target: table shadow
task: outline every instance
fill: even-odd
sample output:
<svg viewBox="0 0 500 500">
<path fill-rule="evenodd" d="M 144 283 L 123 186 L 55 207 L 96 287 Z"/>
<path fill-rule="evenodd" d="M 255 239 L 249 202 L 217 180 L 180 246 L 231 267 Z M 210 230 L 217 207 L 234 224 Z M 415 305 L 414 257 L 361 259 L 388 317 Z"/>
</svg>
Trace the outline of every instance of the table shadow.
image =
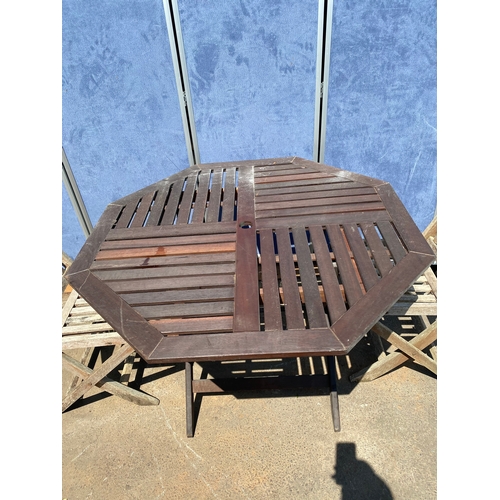
<svg viewBox="0 0 500 500">
<path fill-rule="evenodd" d="M 390 489 L 383 480 L 379 477 L 368 463 L 356 457 L 356 444 L 349 442 L 337 443 L 336 462 L 334 469 L 335 473 L 331 477 L 341 488 L 342 495 L 341 500 L 391 500 L 394 498 Z"/>
</svg>

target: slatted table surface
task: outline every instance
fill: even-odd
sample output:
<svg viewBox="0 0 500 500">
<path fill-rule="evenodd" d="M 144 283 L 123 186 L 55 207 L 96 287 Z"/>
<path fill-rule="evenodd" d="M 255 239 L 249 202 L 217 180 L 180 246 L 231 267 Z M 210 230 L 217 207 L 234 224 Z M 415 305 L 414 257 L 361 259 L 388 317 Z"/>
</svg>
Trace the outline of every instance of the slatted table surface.
<svg viewBox="0 0 500 500">
<path fill-rule="evenodd" d="M 435 256 L 391 186 L 386 182 L 299 158 L 275 159 L 196 165 L 108 205 L 70 269 L 67 280 L 107 322 L 149 363 L 242 359 L 346 354 L 391 307 L 434 260 Z"/>
</svg>

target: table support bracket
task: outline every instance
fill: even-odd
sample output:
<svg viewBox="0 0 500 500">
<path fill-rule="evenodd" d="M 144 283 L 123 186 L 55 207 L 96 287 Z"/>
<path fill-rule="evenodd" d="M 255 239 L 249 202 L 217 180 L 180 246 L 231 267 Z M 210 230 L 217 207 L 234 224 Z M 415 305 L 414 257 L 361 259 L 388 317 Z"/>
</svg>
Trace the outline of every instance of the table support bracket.
<svg viewBox="0 0 500 500">
<path fill-rule="evenodd" d="M 185 362 L 186 419 L 186 437 L 194 437 L 195 418 L 194 399 L 195 394 L 225 394 L 245 390 L 275 390 L 298 389 L 329 389 L 331 408 L 335 433 L 340 431 L 340 415 L 336 373 L 334 356 L 326 356 L 328 372 L 326 375 L 308 375 L 274 376 L 239 378 L 193 379 L 193 362 Z"/>
</svg>

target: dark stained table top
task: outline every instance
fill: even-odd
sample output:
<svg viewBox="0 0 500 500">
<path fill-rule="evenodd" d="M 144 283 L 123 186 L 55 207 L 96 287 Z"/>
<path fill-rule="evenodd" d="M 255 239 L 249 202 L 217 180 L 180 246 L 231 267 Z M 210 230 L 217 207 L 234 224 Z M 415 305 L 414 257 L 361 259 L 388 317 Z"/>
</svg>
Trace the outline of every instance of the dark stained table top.
<svg viewBox="0 0 500 500">
<path fill-rule="evenodd" d="M 95 228 L 69 270 L 68 281 L 87 301 L 149 363 L 347 354 L 434 260 L 435 256 L 391 186 L 386 182 L 299 158 L 274 159 L 196 165 L 108 205 Z"/>
</svg>

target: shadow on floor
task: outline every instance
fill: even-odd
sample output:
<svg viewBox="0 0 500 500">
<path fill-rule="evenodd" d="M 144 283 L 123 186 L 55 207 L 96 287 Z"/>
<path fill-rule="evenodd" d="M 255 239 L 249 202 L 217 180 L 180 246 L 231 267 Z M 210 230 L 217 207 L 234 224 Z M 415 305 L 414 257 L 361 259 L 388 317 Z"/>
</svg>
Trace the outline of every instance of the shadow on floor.
<svg viewBox="0 0 500 500">
<path fill-rule="evenodd" d="M 356 457 L 356 447 L 355 443 L 346 442 L 348 443 L 337 443 L 337 447 L 335 471 L 331 478 L 341 487 L 342 493 L 341 500 L 392 500 L 393 496 L 390 489 L 380 477 L 375 472 L 367 462 L 360 460 Z"/>
</svg>

